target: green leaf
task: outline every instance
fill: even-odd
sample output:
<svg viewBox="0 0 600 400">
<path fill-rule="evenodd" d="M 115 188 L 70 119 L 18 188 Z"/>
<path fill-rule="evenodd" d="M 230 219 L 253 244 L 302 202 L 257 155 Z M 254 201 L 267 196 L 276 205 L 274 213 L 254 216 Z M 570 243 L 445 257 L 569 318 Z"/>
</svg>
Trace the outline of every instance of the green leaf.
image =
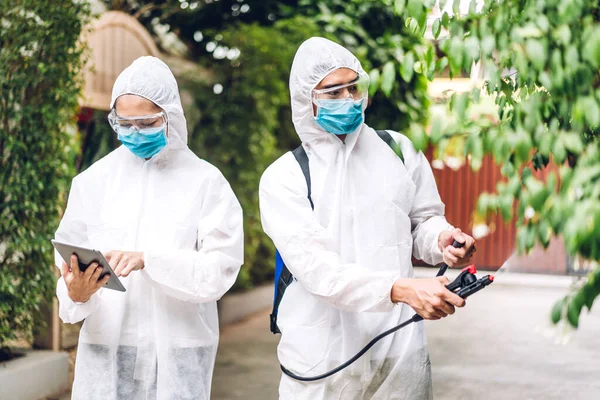
<svg viewBox="0 0 600 400">
<path fill-rule="evenodd" d="M 554 324 L 557 324 L 560 320 L 562 316 L 563 311 L 566 299 L 566 297 L 565 297 L 555 302 L 555 303 L 552 309 L 551 314 L 551 319 Z"/>
<path fill-rule="evenodd" d="M 536 178 L 532 176 L 525 182 L 525 186 L 527 190 L 528 197 L 529 203 L 536 211 L 540 211 L 549 194 L 547 189 L 544 183 Z"/>
<path fill-rule="evenodd" d="M 481 48 L 484 54 L 487 55 L 491 55 L 495 48 L 495 40 L 493 36 L 491 35 L 486 35 L 481 41 Z"/>
<path fill-rule="evenodd" d="M 418 35 L 419 35 L 420 29 L 420 27 L 418 21 L 414 18 L 408 17 L 410 18 L 407 18 L 405 23 L 406 25 L 413 34 Z"/>
<path fill-rule="evenodd" d="M 408 0 L 408 4 L 407 7 L 409 15 L 415 19 L 415 20 L 420 21 L 422 18 L 424 14 L 424 9 L 423 4 L 421 0 Z"/>
<path fill-rule="evenodd" d="M 511 196 L 502 196 L 500 199 L 499 206 L 502 216 L 506 222 L 510 221 L 511 217 L 512 217 L 513 207 L 513 197 Z"/>
<path fill-rule="evenodd" d="M 441 23 L 443 27 L 447 29 L 449 28 L 449 24 L 450 18 L 447 12 L 444 12 L 442 15 Z"/>
<path fill-rule="evenodd" d="M 552 230 L 550 226 L 547 221 L 543 220 L 541 220 L 538 225 L 538 238 L 542 244 L 544 248 L 547 248 L 550 242 L 552 235 Z"/>
<path fill-rule="evenodd" d="M 521 182 L 518 176 L 514 176 L 509 179 L 507 186 L 507 189 L 510 194 L 516 197 L 518 197 L 521 190 L 522 186 Z"/>
<path fill-rule="evenodd" d="M 567 154 L 567 151 L 563 143 L 562 136 L 564 135 L 559 135 L 555 141 L 552 147 L 552 153 L 555 159 L 556 163 L 561 164 L 563 163 L 566 158 Z"/>
<path fill-rule="evenodd" d="M 451 77 L 459 75 L 463 67 L 464 45 L 463 41 L 455 37 L 451 39 L 451 40 L 447 57 L 449 58 Z"/>
<path fill-rule="evenodd" d="M 395 67 L 393 61 L 389 61 L 383 66 L 383 70 L 381 78 L 381 88 L 385 95 L 389 97 L 391 93 L 395 80 Z"/>
<path fill-rule="evenodd" d="M 405 161 L 402 149 L 400 145 L 395 141 L 394 140 L 391 147 L 397 155 L 402 161 L 404 163 Z"/>
<path fill-rule="evenodd" d="M 585 304 L 585 298 L 582 292 L 578 291 L 575 296 L 570 299 L 567 309 L 567 319 L 574 328 L 578 328 L 579 318 L 580 314 L 584 304 Z"/>
<path fill-rule="evenodd" d="M 433 63 L 434 53 L 434 48 L 433 46 L 429 46 L 425 54 L 425 55 L 424 59 L 427 65 L 428 68 L 429 66 L 429 65 Z"/>
<path fill-rule="evenodd" d="M 422 126 L 415 123 L 411 123 L 409 130 L 409 136 L 413 144 L 416 149 L 422 151 L 426 149 L 427 143 L 427 136 Z"/>
<path fill-rule="evenodd" d="M 582 289 L 584 293 L 585 297 L 585 305 L 588 309 L 590 312 L 595 299 L 600 293 L 600 282 L 598 282 L 594 287 L 594 282 L 588 281 L 583 287 Z"/>
<path fill-rule="evenodd" d="M 453 14 L 454 15 L 456 16 L 460 14 L 460 0 L 453 0 L 453 4 L 452 8 Z"/>
<path fill-rule="evenodd" d="M 448 61 L 447 57 L 443 57 L 437 61 L 436 64 L 436 69 L 439 73 L 443 73 L 445 69 L 448 65 Z"/>
<path fill-rule="evenodd" d="M 525 162 L 529 160 L 529 156 L 532 149 L 532 142 L 531 137 L 529 133 L 523 129 L 519 129 L 516 133 L 516 140 L 514 145 L 514 149 L 515 155 L 517 160 L 521 162 Z"/>
<path fill-rule="evenodd" d="M 380 73 L 378 69 L 374 69 L 370 71 L 369 75 L 370 79 L 369 86 L 369 97 L 373 97 L 379 87 L 380 81 Z"/>
<path fill-rule="evenodd" d="M 406 0 L 395 0 L 394 3 L 394 10 L 397 16 L 398 15 L 402 15 L 404 11 L 406 4 Z"/>
<path fill-rule="evenodd" d="M 579 153 L 583 151 L 583 143 L 581 137 L 578 133 L 571 133 L 567 134 L 560 134 L 559 138 L 563 143 L 565 148 L 570 151 L 574 153 Z"/>
<path fill-rule="evenodd" d="M 435 20 L 434 21 L 432 25 L 432 32 L 434 39 L 438 39 L 438 38 L 440 34 L 442 25 L 441 26 L 441 21 L 439 18 Z"/>
<path fill-rule="evenodd" d="M 482 160 L 484 155 L 483 140 L 479 135 L 473 134 L 470 135 L 468 140 L 470 143 L 469 147 L 470 151 L 471 160 L 470 161 L 470 165 L 473 171 L 479 171 L 482 165 Z"/>
<path fill-rule="evenodd" d="M 585 116 L 588 123 L 591 127 L 596 127 L 600 125 L 600 106 L 596 100 L 593 96 L 589 96 L 584 99 L 585 109 Z"/>
<path fill-rule="evenodd" d="M 528 251 L 532 249 L 534 247 L 535 243 L 537 226 L 533 225 L 529 225 L 527 228 L 527 233 L 526 237 L 525 250 Z"/>
<path fill-rule="evenodd" d="M 600 28 L 596 28 L 589 35 L 587 39 L 583 45 L 582 53 L 583 59 L 587 61 L 595 68 L 600 68 Z"/>
<path fill-rule="evenodd" d="M 541 31 L 545 33 L 548 32 L 550 25 L 550 23 L 548 19 L 545 15 L 542 14 L 538 16 L 537 25 L 539 27 Z"/>
<path fill-rule="evenodd" d="M 554 31 L 553 36 L 558 43 L 563 45 L 564 46 L 570 44 L 571 40 L 571 32 L 570 28 L 566 25 L 562 24 L 564 25 L 561 25 Z"/>
<path fill-rule="evenodd" d="M 470 62 L 474 61 L 478 61 L 480 56 L 479 41 L 474 36 L 469 36 L 465 41 L 465 52 L 466 60 Z"/>
<path fill-rule="evenodd" d="M 414 67 L 415 61 L 413 52 L 407 52 L 401 66 L 400 73 L 402 79 L 406 82 L 410 82 L 414 74 Z"/>
<path fill-rule="evenodd" d="M 442 137 L 443 133 L 442 126 L 442 121 L 440 117 L 435 117 L 432 119 L 430 137 L 432 143 L 437 144 Z"/>
<path fill-rule="evenodd" d="M 529 58 L 531 62 L 538 70 L 542 70 L 545 64 L 547 57 L 547 50 L 540 40 L 533 39 L 529 39 L 526 43 L 526 51 Z"/>
<path fill-rule="evenodd" d="M 519 252 L 520 253 L 524 252 L 527 248 L 528 229 L 524 226 L 518 227 L 516 240 L 517 244 L 517 248 Z"/>
<path fill-rule="evenodd" d="M 528 167 L 524 167 L 521 174 L 522 182 L 525 183 L 533 176 L 531 169 Z"/>
<path fill-rule="evenodd" d="M 459 94 L 455 94 L 452 96 L 453 102 L 453 111 L 461 121 L 465 120 L 466 116 L 466 110 L 468 106 L 469 102 L 469 93 L 461 93 Z"/>
<path fill-rule="evenodd" d="M 549 90 L 553 89 L 552 88 L 552 81 L 549 73 L 545 71 L 542 71 L 539 76 L 539 80 L 543 87 Z"/>
</svg>

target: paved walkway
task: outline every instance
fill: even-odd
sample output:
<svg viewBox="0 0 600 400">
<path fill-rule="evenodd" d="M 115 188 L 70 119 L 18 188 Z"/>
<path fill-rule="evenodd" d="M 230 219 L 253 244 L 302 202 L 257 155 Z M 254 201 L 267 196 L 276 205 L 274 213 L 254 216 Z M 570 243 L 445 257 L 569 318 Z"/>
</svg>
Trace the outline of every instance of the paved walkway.
<svg viewBox="0 0 600 400">
<path fill-rule="evenodd" d="M 557 344 L 549 334 L 548 314 L 554 300 L 564 294 L 566 289 L 519 286 L 493 285 L 468 300 L 468 306 L 453 316 L 441 321 L 425 322 L 432 360 L 435 400 L 497 400 L 550 400 L 557 399 L 580 400 L 600 400 L 600 304 L 590 314 L 582 316 L 580 328 L 567 344 Z M 246 399 L 250 400 L 276 399 L 280 373 L 275 353 L 278 337 L 268 332 L 268 312 L 265 311 L 237 324 L 228 327 L 222 332 L 213 385 L 213 399 L 222 400 Z"/>
</svg>

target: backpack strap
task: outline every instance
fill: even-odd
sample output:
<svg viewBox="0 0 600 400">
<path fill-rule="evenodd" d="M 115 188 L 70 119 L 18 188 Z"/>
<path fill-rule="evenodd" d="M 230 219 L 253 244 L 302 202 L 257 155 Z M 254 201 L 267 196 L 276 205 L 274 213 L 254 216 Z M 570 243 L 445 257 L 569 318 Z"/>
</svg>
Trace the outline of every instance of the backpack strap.
<svg viewBox="0 0 600 400">
<path fill-rule="evenodd" d="M 377 130 L 376 132 L 381 139 L 397 154 L 403 163 L 405 162 L 402 151 L 401 147 L 386 130 Z"/>
<path fill-rule="evenodd" d="M 311 181 L 308 156 L 306 152 L 302 145 L 301 145 L 291 152 L 292 153 L 300 166 L 306 181 L 307 187 L 307 197 L 310 203 L 312 209 L 314 212 L 314 204 L 311 195 Z"/>
<path fill-rule="evenodd" d="M 287 288 L 293 281 L 293 276 L 285 264 L 278 250 L 276 253 L 275 282 L 273 306 L 272 312 L 270 315 L 270 329 L 273 334 L 281 333 L 277 325 L 277 319 L 278 309 L 284 294 Z M 292 151 L 292 152 L 302 171 L 307 185 L 307 197 L 312 209 L 314 210 L 314 204 L 311 195 L 311 182 L 308 157 L 303 147 L 301 146 Z"/>
</svg>

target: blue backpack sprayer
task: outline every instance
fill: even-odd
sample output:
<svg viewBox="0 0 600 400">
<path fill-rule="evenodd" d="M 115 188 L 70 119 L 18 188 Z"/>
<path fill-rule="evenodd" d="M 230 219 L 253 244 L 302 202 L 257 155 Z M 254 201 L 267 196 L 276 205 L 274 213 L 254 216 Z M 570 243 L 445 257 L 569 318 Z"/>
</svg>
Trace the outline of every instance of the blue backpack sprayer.
<svg viewBox="0 0 600 400">
<path fill-rule="evenodd" d="M 368 351 L 372 346 L 385 337 L 415 322 L 423 320 L 420 315 L 415 314 L 412 318 L 376 336 L 356 354 L 344 363 L 323 374 L 307 377 L 296 375 L 281 365 L 281 369 L 287 376 L 300 381 L 315 381 L 327 378 L 344 369 L 353 363 Z M 495 278 L 490 274 L 478 279 L 475 274 L 477 273 L 475 266 L 470 266 L 463 269 L 454 281 L 448 284 L 446 288 L 464 299 L 490 285 Z M 276 257 L 275 282 L 273 308 L 270 318 L 270 329 L 273 334 L 281 333 L 277 325 L 277 314 L 280 303 L 287 288 L 292 282 L 294 278 L 285 265 L 281 256 L 277 250 Z M 303 147 L 299 146 L 292 152 L 300 166 L 307 183 L 308 192 L 307 197 L 313 211 L 314 205 L 311 195 L 311 184 L 308 157 Z M 385 131 L 376 131 L 380 138 L 396 151 L 394 147 L 395 143 L 389 133 Z M 436 276 L 443 276 L 449 266 L 443 263 Z M 461 243 L 454 241 L 453 247 L 462 247 Z"/>
</svg>

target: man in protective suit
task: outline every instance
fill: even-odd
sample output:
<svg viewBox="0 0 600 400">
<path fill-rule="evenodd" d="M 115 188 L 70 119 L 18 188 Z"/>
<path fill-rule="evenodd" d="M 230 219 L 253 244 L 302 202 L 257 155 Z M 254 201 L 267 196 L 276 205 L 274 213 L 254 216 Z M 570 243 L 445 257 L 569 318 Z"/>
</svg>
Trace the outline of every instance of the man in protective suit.
<svg viewBox="0 0 600 400">
<path fill-rule="evenodd" d="M 85 320 L 79 338 L 72 395 L 74 400 L 209 399 L 219 332 L 216 302 L 233 284 L 243 261 L 242 210 L 230 186 L 218 169 L 197 157 L 187 146 L 187 129 L 176 81 L 166 64 L 154 57 L 140 57 L 122 72 L 114 84 L 110 106 L 109 122 L 123 145 L 95 163 L 73 180 L 65 213 L 55 236 L 58 241 L 102 251 L 126 289 L 125 293 L 101 288 L 108 278 L 99 279 L 101 268 L 93 263 L 82 273 L 75 256 L 65 262 L 57 255 L 56 261 L 63 274 L 56 285 L 61 319 L 68 324 Z"/>
<path fill-rule="evenodd" d="M 368 77 L 356 57 L 343 47 L 326 39 L 314 37 L 299 46 L 291 69 L 290 86 L 293 122 L 309 161 L 313 209 L 307 197 L 307 183 L 300 166 L 292 153 L 286 153 L 265 171 L 260 182 L 260 205 L 263 228 L 273 241 L 295 280 L 287 289 L 279 307 L 277 324 L 282 334 L 278 350 L 279 360 L 287 369 L 301 376 L 319 375 L 345 362 L 377 335 L 411 318 L 415 312 L 427 319 L 438 319 L 454 313 L 454 307 L 463 307 L 465 301 L 446 289 L 447 278 L 414 279 L 411 255 L 433 265 L 444 261 L 451 266 L 466 265 L 475 250 L 474 239 L 448 224 L 431 169 L 424 155 L 414 149 L 409 139 L 397 132 L 387 131 L 402 149 L 402 158 L 371 128 L 364 123 L 364 111 L 367 105 Z M 392 399 L 415 400 L 432 398 L 431 373 L 423 322 L 418 322 L 384 338 L 348 368 L 326 379 L 313 382 L 302 382 L 283 375 L 279 387 L 280 399 Z M 451 247 L 454 240 L 464 244 L 462 248 Z"/>
</svg>

